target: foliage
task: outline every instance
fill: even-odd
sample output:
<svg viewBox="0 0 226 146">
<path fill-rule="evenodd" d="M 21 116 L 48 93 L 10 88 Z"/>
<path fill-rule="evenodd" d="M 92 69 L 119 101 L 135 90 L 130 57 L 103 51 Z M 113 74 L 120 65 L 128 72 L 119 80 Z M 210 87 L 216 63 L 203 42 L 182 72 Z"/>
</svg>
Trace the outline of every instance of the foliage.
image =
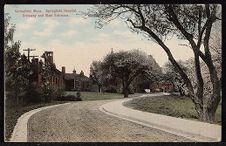
<svg viewBox="0 0 226 146">
<path fill-rule="evenodd" d="M 63 87 L 57 87 L 51 84 L 52 74 L 52 69 L 56 67 L 55 66 L 51 64 L 46 64 L 48 65 L 45 65 L 41 73 L 42 77 L 42 80 L 43 82 L 40 89 L 41 90 L 42 98 L 45 98 L 41 100 L 43 100 L 49 102 L 59 97 L 59 98 L 63 96 L 64 95 L 64 91 Z"/>
<path fill-rule="evenodd" d="M 101 27 L 104 25 L 117 18 L 123 19 L 128 25 L 130 29 L 136 32 L 144 34 L 150 39 L 151 39 L 158 43 L 166 53 L 170 61 L 182 78 L 188 90 L 190 97 L 195 105 L 199 118 L 205 121 L 213 122 L 213 121 L 217 107 L 220 101 L 220 97 L 221 87 L 220 80 L 217 74 L 217 69 L 212 59 L 213 56 L 210 51 L 210 43 L 211 31 L 214 24 L 221 19 L 221 6 L 216 4 L 153 4 L 149 5 L 145 4 L 109 4 L 107 5 L 99 5 L 90 10 L 87 14 L 88 16 L 97 18 L 96 24 Z M 185 39 L 190 43 L 186 45 L 192 49 L 194 56 L 194 66 L 196 83 L 197 87 L 193 87 L 192 81 L 191 81 L 186 73 L 175 59 L 168 46 L 164 42 L 165 39 L 171 38 L 176 35 L 180 39 Z M 200 58 L 207 67 L 210 78 L 212 89 L 207 89 L 212 93 L 207 96 L 209 97 L 204 97 L 204 84 L 203 75 L 201 69 Z M 203 46 L 203 51 L 201 48 Z"/>
<path fill-rule="evenodd" d="M 7 14 L 5 14 L 4 23 L 4 50 L 6 50 L 6 49 L 9 45 L 9 43 L 13 44 L 13 38 L 15 30 L 15 25 L 10 25 L 10 21 L 11 17 Z"/>
<path fill-rule="evenodd" d="M 102 76 L 103 78 L 102 74 L 101 63 L 100 61 L 93 61 L 90 67 L 90 78 L 91 78 L 93 82 L 97 84 L 99 89 L 98 88 L 99 92 L 101 92 L 101 88 L 103 85 L 103 80 Z"/>
<path fill-rule="evenodd" d="M 82 99 L 81 98 L 74 95 L 68 94 L 70 95 L 65 95 L 61 97 L 58 97 L 57 100 L 60 101 L 82 101 Z"/>
<path fill-rule="evenodd" d="M 40 103 L 42 100 L 42 96 L 41 96 L 42 94 L 40 88 L 37 88 L 35 84 L 34 83 L 30 83 L 29 87 L 25 89 L 25 93 L 24 96 L 23 94 L 24 104 L 33 103 Z"/>
<path fill-rule="evenodd" d="M 41 87 L 41 96 L 45 99 L 42 99 L 46 102 L 48 102 L 52 101 L 52 100 L 54 96 L 54 87 L 49 83 L 51 82 L 47 81 L 43 83 Z"/>
<path fill-rule="evenodd" d="M 76 94 L 76 97 L 79 98 L 81 97 L 81 92 L 79 90 Z"/>
<path fill-rule="evenodd" d="M 57 98 L 59 97 L 59 98 L 65 95 L 65 89 L 61 87 L 57 87 L 59 88 L 55 88 L 54 96 Z"/>
<path fill-rule="evenodd" d="M 169 62 L 167 62 L 163 67 L 164 73 L 162 77 L 162 81 L 167 82 L 173 83 L 177 91 L 179 91 L 181 96 L 183 96 L 188 93 L 187 90 L 186 86 L 183 80 L 180 75 L 177 71 L 175 67 Z M 178 61 L 178 62 L 185 72 L 187 72 L 187 68 L 184 66 L 184 62 L 182 61 Z"/>
<path fill-rule="evenodd" d="M 28 89 L 30 84 L 29 80 L 32 74 L 31 68 L 29 62 L 26 57 L 25 55 L 21 55 L 19 51 L 20 46 L 21 42 L 20 41 L 14 42 L 13 40 L 13 36 L 15 29 L 15 25 L 9 25 L 9 23 L 10 17 L 6 15 L 5 19 L 4 38 L 4 59 L 5 77 L 6 91 L 11 92 L 12 96 L 5 98 L 13 98 L 15 99 L 17 104 L 21 101 L 23 101 L 23 98 L 24 94 L 28 94 L 26 93 L 26 89 Z"/>
<path fill-rule="evenodd" d="M 121 86 L 122 84 L 124 97 L 128 97 L 130 86 L 132 82 L 138 75 L 143 74 L 148 74 L 149 76 L 157 74 L 157 71 L 161 71 L 160 70 L 153 61 L 154 60 L 152 57 L 148 56 L 143 52 L 138 50 L 133 50 L 131 51 L 125 51 L 115 52 L 117 53 L 112 52 L 106 55 L 104 59 L 101 63 L 102 75 L 106 83 L 112 85 L 116 85 L 118 80 L 120 80 L 120 82 Z"/>
</svg>

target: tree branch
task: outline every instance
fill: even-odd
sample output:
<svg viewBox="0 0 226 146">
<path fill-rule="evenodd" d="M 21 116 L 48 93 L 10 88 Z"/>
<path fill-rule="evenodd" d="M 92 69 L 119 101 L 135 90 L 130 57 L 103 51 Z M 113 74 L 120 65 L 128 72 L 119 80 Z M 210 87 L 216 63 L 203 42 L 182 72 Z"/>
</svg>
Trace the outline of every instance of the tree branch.
<svg viewBox="0 0 226 146">
<path fill-rule="evenodd" d="M 174 12 L 172 5 L 164 5 L 166 9 L 166 10 L 169 14 L 170 18 L 169 21 L 172 21 L 175 25 L 182 33 L 189 41 L 194 42 L 193 39 L 193 35 L 187 32 L 183 27 L 179 21 L 175 13 Z"/>
<path fill-rule="evenodd" d="M 142 25 L 143 26 L 145 26 L 145 19 L 141 11 L 140 6 L 141 5 L 137 5 L 139 14 L 141 19 Z"/>
<path fill-rule="evenodd" d="M 134 28 L 136 28 L 141 29 L 142 27 L 143 26 L 139 26 L 134 23 L 131 19 L 127 19 L 127 21 L 129 21 L 131 23 Z"/>
</svg>

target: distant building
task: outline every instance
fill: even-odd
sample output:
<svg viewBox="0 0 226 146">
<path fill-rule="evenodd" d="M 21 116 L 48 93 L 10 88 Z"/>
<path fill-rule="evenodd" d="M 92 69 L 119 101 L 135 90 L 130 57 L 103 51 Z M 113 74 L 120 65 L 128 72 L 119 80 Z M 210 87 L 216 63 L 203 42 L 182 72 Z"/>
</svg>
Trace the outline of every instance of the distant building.
<svg viewBox="0 0 226 146">
<path fill-rule="evenodd" d="M 173 83 L 169 82 L 164 82 L 162 83 L 154 83 L 150 84 L 150 88 L 151 92 L 161 92 L 159 91 L 164 92 L 171 92 L 175 91 L 175 87 Z"/>
<path fill-rule="evenodd" d="M 65 67 L 62 67 L 62 71 L 59 71 L 54 63 L 53 58 L 53 52 L 51 51 L 45 51 L 41 57 L 44 59 L 44 63 L 43 61 L 38 59 L 39 58 L 33 58 L 31 61 L 32 68 L 33 72 L 32 78 L 32 82 L 36 83 L 37 86 L 41 86 L 44 82 L 46 76 L 48 76 L 49 83 L 53 86 L 57 88 L 63 88 L 67 91 L 90 91 L 91 89 L 91 80 L 87 77 L 84 74 L 82 70 L 80 73 L 81 74 L 76 74 L 76 72 L 74 69 L 73 73 L 65 73 Z M 48 75 L 44 74 L 44 70 L 47 69 L 48 67 Z"/>
<path fill-rule="evenodd" d="M 91 78 L 86 77 L 83 72 L 82 70 L 80 73 L 81 74 L 77 74 L 75 70 L 75 68 L 72 73 L 65 73 L 65 67 L 62 67 L 62 71 L 64 78 L 65 86 L 65 90 L 68 91 L 91 91 L 92 83 L 90 79 Z"/>
<path fill-rule="evenodd" d="M 44 74 L 44 70 L 48 68 L 48 80 L 52 86 L 60 88 L 60 87 L 63 88 L 64 84 L 63 78 L 61 72 L 58 70 L 53 62 L 53 52 L 49 51 L 45 51 L 42 56 L 43 59 L 44 57 L 44 64 L 42 61 L 37 58 L 33 58 L 31 61 L 32 68 L 33 72 L 32 79 L 31 79 L 37 86 L 41 86 L 44 82 L 45 78 L 47 75 Z"/>
</svg>

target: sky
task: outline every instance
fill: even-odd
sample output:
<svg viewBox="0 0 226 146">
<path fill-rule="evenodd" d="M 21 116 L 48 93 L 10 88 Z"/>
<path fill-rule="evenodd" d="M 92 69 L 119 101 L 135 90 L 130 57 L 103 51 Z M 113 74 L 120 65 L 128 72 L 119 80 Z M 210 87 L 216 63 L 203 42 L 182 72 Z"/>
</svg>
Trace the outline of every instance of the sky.
<svg viewBox="0 0 226 146">
<path fill-rule="evenodd" d="M 16 25 L 16 30 L 14 36 L 14 41 L 21 40 L 21 53 L 28 54 L 22 50 L 29 48 L 37 49 L 30 54 L 41 56 L 44 51 L 53 51 L 53 58 L 57 68 L 61 70 L 62 66 L 66 66 L 66 72 L 70 74 L 74 68 L 79 73 L 82 69 L 85 75 L 89 76 L 89 72 L 90 64 L 95 60 L 102 60 L 105 55 L 110 52 L 112 48 L 116 52 L 120 50 L 124 50 L 139 49 L 153 56 L 157 63 L 162 66 L 168 61 L 168 57 L 161 47 L 156 43 L 140 34 L 135 33 L 130 30 L 125 22 L 120 19 L 116 19 L 101 29 L 95 27 L 95 18 L 86 17 L 79 15 L 81 11 L 86 11 L 94 5 L 5 5 L 5 13 L 9 13 L 11 23 Z M 186 60 L 192 56 L 192 52 L 190 48 L 180 45 L 188 42 L 174 38 L 173 38 L 165 41 L 166 44 L 170 49 L 176 60 Z M 58 16 L 54 16 L 54 14 L 59 14 Z"/>
</svg>

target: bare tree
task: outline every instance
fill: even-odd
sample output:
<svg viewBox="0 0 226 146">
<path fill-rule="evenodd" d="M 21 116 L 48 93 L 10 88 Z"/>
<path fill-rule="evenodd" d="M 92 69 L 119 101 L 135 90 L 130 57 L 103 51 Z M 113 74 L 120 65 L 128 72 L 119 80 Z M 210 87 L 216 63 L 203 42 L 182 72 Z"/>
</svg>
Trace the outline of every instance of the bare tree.
<svg viewBox="0 0 226 146">
<path fill-rule="evenodd" d="M 117 5 L 98 5 L 93 9 L 88 12 L 89 16 L 98 18 L 96 22 L 101 27 L 104 25 L 117 18 L 120 18 L 126 21 L 128 25 L 132 30 L 137 32 L 146 34 L 150 38 L 159 44 L 166 53 L 170 61 L 176 69 L 182 78 L 188 89 L 190 97 L 195 105 L 196 110 L 198 115 L 201 120 L 209 122 L 213 122 L 214 120 L 216 110 L 218 105 L 220 101 L 220 88 L 221 88 L 219 79 L 217 75 L 217 71 L 213 63 L 209 43 L 211 31 L 213 25 L 218 19 L 220 21 L 221 11 L 219 11 L 219 5 L 211 4 L 213 5 L 205 4 L 206 5 L 198 4 L 187 5 L 175 4 L 177 5 L 169 4 L 154 4 L 150 5 L 146 4 L 121 4 Z M 176 34 L 180 39 L 186 39 L 189 43 L 192 50 L 194 54 L 194 59 L 197 87 L 196 91 L 187 75 L 180 66 L 175 59 L 168 46 L 164 43 L 163 39 L 167 38 Z M 213 87 L 210 96 L 206 97 L 203 96 L 203 90 L 204 86 L 203 79 L 201 71 L 200 62 L 200 57 L 207 66 L 210 75 L 211 83 Z M 202 45 L 204 46 L 204 51 L 200 50 Z"/>
</svg>

